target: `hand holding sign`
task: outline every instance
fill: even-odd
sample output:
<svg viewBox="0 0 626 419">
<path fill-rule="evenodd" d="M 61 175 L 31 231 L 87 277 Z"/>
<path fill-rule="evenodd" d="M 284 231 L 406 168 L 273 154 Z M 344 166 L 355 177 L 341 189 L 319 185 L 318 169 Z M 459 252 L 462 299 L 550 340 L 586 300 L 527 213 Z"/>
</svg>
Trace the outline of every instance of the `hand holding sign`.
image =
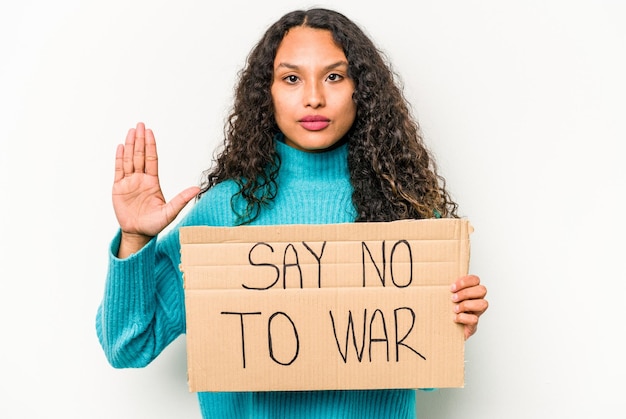
<svg viewBox="0 0 626 419">
<path fill-rule="evenodd" d="M 454 308 L 455 316 L 454 321 L 464 325 L 464 335 L 466 340 L 476 332 L 478 324 L 479 318 L 488 308 L 488 303 L 485 297 L 487 293 L 486 287 L 480 284 L 480 277 L 473 275 L 469 275 L 458 278 L 451 286 L 452 296 L 452 301 L 457 303 Z"/>
</svg>

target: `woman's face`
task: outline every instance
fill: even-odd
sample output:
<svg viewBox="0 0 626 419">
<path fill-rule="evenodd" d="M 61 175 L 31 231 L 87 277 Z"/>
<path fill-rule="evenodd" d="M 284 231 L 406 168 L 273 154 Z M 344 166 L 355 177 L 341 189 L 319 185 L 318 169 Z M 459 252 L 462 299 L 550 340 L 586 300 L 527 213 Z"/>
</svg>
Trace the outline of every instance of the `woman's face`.
<svg viewBox="0 0 626 419">
<path fill-rule="evenodd" d="M 343 138 L 353 124 L 356 114 L 356 106 L 352 99 L 355 86 L 353 80 L 348 77 L 348 63 L 344 52 L 334 41 L 330 31 L 303 27 L 294 27 L 288 31 L 278 48 L 274 62 L 274 75 L 271 91 L 276 121 L 288 145 L 304 151 L 315 152 L 330 148 Z"/>
</svg>

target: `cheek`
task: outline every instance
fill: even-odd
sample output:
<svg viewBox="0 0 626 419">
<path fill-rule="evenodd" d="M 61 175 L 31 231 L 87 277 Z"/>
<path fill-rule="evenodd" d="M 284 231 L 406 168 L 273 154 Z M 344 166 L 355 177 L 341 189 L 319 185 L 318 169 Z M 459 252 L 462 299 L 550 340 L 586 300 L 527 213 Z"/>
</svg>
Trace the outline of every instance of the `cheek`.
<svg viewBox="0 0 626 419">
<path fill-rule="evenodd" d="M 346 118 L 346 123 L 350 125 L 352 125 L 356 118 L 356 104 L 351 100 L 345 105 L 344 110 L 344 114 Z"/>
<path fill-rule="evenodd" d="M 289 103 L 286 101 L 284 96 L 277 94 L 272 90 L 272 102 L 274 111 L 276 118 L 278 118 L 286 113 L 290 108 Z"/>
<path fill-rule="evenodd" d="M 285 119 L 286 119 L 286 115 L 285 111 L 286 107 L 285 108 L 284 104 L 279 101 L 274 101 L 274 106 L 273 104 L 274 112 L 274 116 L 275 120 L 279 123 Z"/>
<path fill-rule="evenodd" d="M 356 105 L 353 98 L 353 89 L 348 92 L 344 92 L 336 97 L 337 103 L 341 103 L 341 108 L 345 115 L 350 115 L 354 116 L 356 113 Z"/>
</svg>

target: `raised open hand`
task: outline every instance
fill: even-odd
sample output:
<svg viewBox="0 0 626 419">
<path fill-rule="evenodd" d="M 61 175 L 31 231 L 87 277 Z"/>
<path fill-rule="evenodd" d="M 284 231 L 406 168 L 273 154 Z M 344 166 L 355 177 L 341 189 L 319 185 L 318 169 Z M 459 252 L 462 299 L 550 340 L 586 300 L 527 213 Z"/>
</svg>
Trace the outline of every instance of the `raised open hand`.
<svg viewBox="0 0 626 419">
<path fill-rule="evenodd" d="M 115 175 L 112 193 L 113 207 L 123 235 L 122 240 L 134 241 L 139 248 L 171 223 L 185 206 L 199 191 L 199 187 L 189 187 L 174 197 L 170 202 L 166 202 L 161 189 L 158 174 L 158 159 L 154 134 L 150 129 L 146 129 L 144 123 L 138 123 L 135 129 L 129 129 L 124 145 L 119 144 L 116 151 L 115 166 Z"/>
</svg>

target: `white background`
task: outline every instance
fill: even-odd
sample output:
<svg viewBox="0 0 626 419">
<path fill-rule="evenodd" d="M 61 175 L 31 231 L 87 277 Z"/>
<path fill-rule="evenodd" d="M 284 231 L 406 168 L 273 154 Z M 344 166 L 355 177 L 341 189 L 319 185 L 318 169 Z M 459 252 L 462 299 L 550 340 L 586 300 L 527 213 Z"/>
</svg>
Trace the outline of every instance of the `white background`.
<svg viewBox="0 0 626 419">
<path fill-rule="evenodd" d="M 393 62 L 461 212 L 473 223 L 471 270 L 489 287 L 490 309 L 482 319 L 479 332 L 466 343 L 466 387 L 418 394 L 420 418 L 618 418 L 625 411 L 624 303 L 626 276 L 624 272 L 624 122 L 626 114 L 626 8 L 621 0 L 433 1 L 387 1 L 374 3 L 354 0 L 331 3 L 363 27 Z M 136 370 L 115 370 L 107 364 L 95 335 L 94 316 L 102 293 L 107 265 L 107 249 L 117 227 L 110 201 L 115 147 L 138 120 L 154 129 L 159 147 L 162 184 L 167 197 L 198 182 L 218 143 L 236 75 L 250 49 L 268 25 L 290 9 L 314 5 L 299 1 L 85 1 L 2 0 L 0 7 L 0 235 L 2 241 L 0 289 L 0 417 L 5 418 L 200 418 L 195 395 L 187 391 L 184 337 L 177 340 L 150 366 Z"/>
</svg>

